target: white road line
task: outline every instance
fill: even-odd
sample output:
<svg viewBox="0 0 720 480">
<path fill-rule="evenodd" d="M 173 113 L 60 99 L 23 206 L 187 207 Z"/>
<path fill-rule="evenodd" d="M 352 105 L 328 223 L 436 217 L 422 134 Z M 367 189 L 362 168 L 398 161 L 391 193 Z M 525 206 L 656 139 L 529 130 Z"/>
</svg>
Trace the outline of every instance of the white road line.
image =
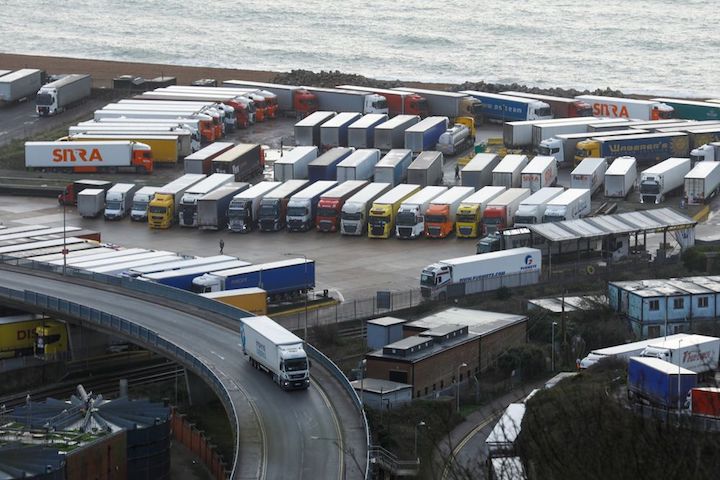
<svg viewBox="0 0 720 480">
<path fill-rule="evenodd" d="M 224 357 L 215 352 L 211 350 L 210 353 L 211 353 L 219 358 L 224 361 L 225 359 Z"/>
</svg>

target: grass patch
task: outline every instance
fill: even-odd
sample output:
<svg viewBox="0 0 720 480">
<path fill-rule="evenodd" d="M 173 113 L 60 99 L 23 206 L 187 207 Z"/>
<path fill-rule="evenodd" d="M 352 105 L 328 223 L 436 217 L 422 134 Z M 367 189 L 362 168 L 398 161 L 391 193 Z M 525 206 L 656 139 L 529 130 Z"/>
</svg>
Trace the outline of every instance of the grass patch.
<svg viewBox="0 0 720 480">
<path fill-rule="evenodd" d="M 26 141 L 53 141 L 67 135 L 67 127 L 63 126 L 58 128 L 33 135 L 23 139 L 15 139 L 0 147 L 0 168 L 20 170 L 25 170 L 25 149 L 24 145 Z"/>
</svg>

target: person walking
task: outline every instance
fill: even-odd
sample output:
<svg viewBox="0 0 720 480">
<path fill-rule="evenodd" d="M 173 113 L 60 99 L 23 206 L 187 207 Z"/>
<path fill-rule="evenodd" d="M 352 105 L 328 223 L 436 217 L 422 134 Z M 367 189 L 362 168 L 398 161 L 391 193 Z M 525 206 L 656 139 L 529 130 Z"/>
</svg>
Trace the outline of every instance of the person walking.
<svg viewBox="0 0 720 480">
<path fill-rule="evenodd" d="M 221 256 L 223 254 L 224 246 L 224 241 L 225 240 L 221 239 L 219 241 L 219 252 Z"/>
<path fill-rule="evenodd" d="M 459 164 L 456 163 L 455 170 L 455 180 L 459 180 L 460 178 L 460 169 Z"/>
</svg>

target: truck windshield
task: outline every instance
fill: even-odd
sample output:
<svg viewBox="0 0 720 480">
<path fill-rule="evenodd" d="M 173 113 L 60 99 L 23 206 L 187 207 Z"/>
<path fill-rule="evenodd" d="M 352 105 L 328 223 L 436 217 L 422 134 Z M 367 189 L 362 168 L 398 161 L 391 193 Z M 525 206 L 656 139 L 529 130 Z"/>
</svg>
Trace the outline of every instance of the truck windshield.
<svg viewBox="0 0 720 480">
<path fill-rule="evenodd" d="M 247 210 L 243 207 L 245 206 L 236 207 L 232 207 L 232 206 L 228 209 L 228 213 L 229 217 L 234 218 L 244 218 L 247 214 Z"/>
<path fill-rule="evenodd" d="M 551 109 L 548 105 L 548 107 L 544 107 L 536 110 L 536 115 L 541 117 L 545 116 L 549 116 L 552 115 Z"/>
<path fill-rule="evenodd" d="M 396 224 L 402 226 L 413 226 L 417 223 L 416 218 L 414 212 L 400 212 L 397 216 Z"/>
<path fill-rule="evenodd" d="M 543 221 L 544 223 L 557 222 L 563 221 L 565 220 L 564 216 L 553 214 L 551 214 L 547 215 L 547 214 L 543 216 Z"/>
<path fill-rule="evenodd" d="M 267 205 L 261 205 L 260 214 L 260 216 L 265 217 L 273 217 L 276 215 L 277 211 L 276 206 L 271 204 L 269 205 L 265 204 Z"/>
<path fill-rule="evenodd" d="M 421 285 L 426 286 L 434 286 L 435 278 L 434 274 L 421 273 Z"/>
<path fill-rule="evenodd" d="M 385 100 L 380 100 L 373 103 L 373 107 L 377 109 L 384 109 L 388 108 L 387 101 Z"/>
<path fill-rule="evenodd" d="M 323 208 L 318 208 L 317 212 L 317 216 L 320 217 L 336 217 L 336 210 L 332 208 L 329 208 L 325 207 Z"/>
<path fill-rule="evenodd" d="M 109 210 L 120 210 L 121 206 L 121 202 L 117 201 L 106 202 L 106 209 Z"/>
<path fill-rule="evenodd" d="M 341 217 L 344 220 L 349 220 L 358 221 L 362 219 L 362 214 L 359 212 L 349 213 L 351 212 L 342 212 Z"/>
<path fill-rule="evenodd" d="M 302 206 L 300 207 L 288 207 L 287 211 L 287 215 L 290 216 L 303 216 L 307 215 L 308 211 L 307 207 Z"/>
<path fill-rule="evenodd" d="M 166 211 L 166 207 L 160 206 L 151 206 L 149 207 L 149 211 L 150 213 L 159 214 L 164 214 Z"/>
<path fill-rule="evenodd" d="M 289 372 L 298 371 L 302 371 L 307 370 L 307 363 L 306 359 L 290 359 L 284 361 L 285 367 L 285 371 Z"/>
<path fill-rule="evenodd" d="M 425 218 L 425 222 L 428 223 L 444 223 L 447 221 L 447 217 L 443 215 L 426 215 Z"/>
<path fill-rule="evenodd" d="M 470 215 L 464 214 L 466 215 L 460 215 L 458 214 L 456 218 L 457 223 L 458 222 L 464 222 L 469 223 L 474 222 L 476 221 L 475 216 L 476 215 Z"/>
<path fill-rule="evenodd" d="M 132 206 L 132 209 L 135 210 L 147 210 L 148 203 L 146 202 L 134 202 Z"/>
<path fill-rule="evenodd" d="M 584 158 L 591 157 L 591 152 L 588 150 L 578 148 L 576 151 L 576 157 Z"/>
<path fill-rule="evenodd" d="M 551 156 L 556 153 L 559 153 L 560 149 L 558 148 L 552 148 L 545 146 L 540 145 L 538 148 L 539 155 Z"/>
<path fill-rule="evenodd" d="M 483 223 L 487 225 L 496 225 L 501 223 L 501 217 L 486 217 L 483 219 Z"/>
<path fill-rule="evenodd" d="M 37 105 L 42 106 L 51 106 L 53 103 L 53 96 L 50 94 L 41 94 L 37 95 L 36 100 Z"/>
<path fill-rule="evenodd" d="M 371 225 L 376 226 L 382 226 L 390 222 L 390 217 L 388 216 L 370 216 L 368 221 Z"/>
<path fill-rule="evenodd" d="M 641 182 L 640 187 L 640 193 L 645 194 L 659 194 L 660 192 L 660 187 L 658 183 L 656 182 Z"/>
<path fill-rule="evenodd" d="M 536 223 L 536 218 L 533 216 L 516 216 L 515 219 L 515 224 L 532 224 Z"/>
</svg>

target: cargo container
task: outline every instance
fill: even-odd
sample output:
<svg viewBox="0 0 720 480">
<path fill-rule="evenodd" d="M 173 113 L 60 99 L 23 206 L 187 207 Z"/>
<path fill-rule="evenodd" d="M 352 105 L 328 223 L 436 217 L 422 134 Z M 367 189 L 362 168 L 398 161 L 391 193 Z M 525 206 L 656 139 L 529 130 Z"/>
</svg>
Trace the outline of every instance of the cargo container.
<svg viewBox="0 0 720 480">
<path fill-rule="evenodd" d="M 475 192 L 475 187 L 454 186 L 446 192 L 432 200 L 425 212 L 425 236 L 429 238 L 445 238 L 454 231 L 457 211 L 462 201 Z"/>
<path fill-rule="evenodd" d="M 637 178 L 637 162 L 634 157 L 624 156 L 615 159 L 605 172 L 605 188 L 604 192 L 606 197 L 611 198 L 625 198 L 634 188 Z"/>
<path fill-rule="evenodd" d="M 228 184 L 234 181 L 234 175 L 218 173 L 209 176 L 189 187 L 183 194 L 180 201 L 178 209 L 178 222 L 181 227 L 189 227 L 193 228 L 198 226 L 198 200 L 202 197 L 223 185 Z"/>
<path fill-rule="evenodd" d="M 501 287 L 511 287 L 534 284 L 539 281 L 541 272 L 542 258 L 540 250 L 528 248 L 515 249 L 443 260 L 429 265 L 422 270 L 420 281 L 422 298 L 443 300 L 481 292 L 495 290 Z"/>
<path fill-rule="evenodd" d="M 551 156 L 547 156 L 537 155 L 521 170 L 521 188 L 529 188 L 533 194 L 543 188 L 554 185 L 557 181 L 557 176 L 558 170 L 556 157 Z"/>
<path fill-rule="evenodd" d="M 350 85 L 340 85 L 336 87 L 345 90 L 359 91 L 368 92 L 380 95 L 386 99 L 388 107 L 388 115 L 393 116 L 403 114 L 418 115 L 424 118 L 429 114 L 427 100 L 422 96 L 415 93 L 388 89 Z M 362 146 L 358 146 L 358 148 L 367 148 Z M 368 148 L 373 145 L 367 145 Z"/>
<path fill-rule="evenodd" d="M 364 235 L 368 221 L 369 213 L 374 201 L 381 196 L 388 192 L 392 187 L 390 183 L 376 182 L 368 185 L 345 201 L 341 209 L 340 228 L 341 234 L 346 235 L 353 235 L 357 236 Z"/>
<path fill-rule="evenodd" d="M 697 385 L 697 373 L 657 358 L 630 357 L 628 365 L 628 395 L 645 399 L 651 403 L 666 408 L 675 408 L 681 405 L 692 388 Z"/>
<path fill-rule="evenodd" d="M 33 69 L 21 69 L 0 77 L 0 105 L 8 104 L 35 95 L 41 87 L 43 74 L 41 70 Z"/>
<path fill-rule="evenodd" d="M 357 112 L 363 114 L 373 113 L 388 114 L 388 105 L 384 96 L 368 92 L 327 88 L 313 87 L 303 86 L 303 88 L 312 93 L 317 97 L 319 109 L 323 110 L 341 112 Z"/>
<path fill-rule="evenodd" d="M 306 180 L 295 179 L 286 181 L 280 186 L 274 189 L 263 197 L 260 201 L 258 220 L 258 229 L 263 232 L 278 231 L 285 228 L 285 224 L 287 211 L 287 205 L 290 197 L 304 188 L 310 183 Z"/>
<path fill-rule="evenodd" d="M 380 124 L 384 123 L 388 120 L 388 116 L 384 114 L 368 114 L 348 126 L 348 139 L 347 146 L 357 148 L 374 148 L 375 128 Z"/>
<path fill-rule="evenodd" d="M 102 189 L 95 189 L 87 188 L 78 193 L 77 198 L 77 207 L 79 215 L 85 218 L 94 218 L 104 211 L 105 205 L 105 195 L 106 191 Z"/>
<path fill-rule="evenodd" d="M 146 173 L 152 173 L 154 168 L 153 152 L 148 144 L 137 142 L 121 140 L 117 141 L 104 141 L 90 142 L 86 141 L 70 142 L 65 141 L 53 142 L 25 142 L 25 164 L 27 168 L 61 170 L 71 168 L 75 173 L 112 172 L 125 170 Z"/>
<path fill-rule="evenodd" d="M 353 153 L 355 148 L 335 147 L 322 154 L 308 164 L 308 181 L 313 182 L 324 180 L 336 180 L 337 176 L 337 165 Z"/>
<path fill-rule="evenodd" d="M 392 149 L 382 158 L 378 162 L 375 166 L 374 175 L 375 182 L 384 182 L 389 183 L 393 186 L 404 182 L 407 178 L 407 171 L 413 159 L 411 150 L 402 149 Z"/>
<path fill-rule="evenodd" d="M 296 86 L 240 80 L 228 80 L 223 82 L 223 87 L 241 87 L 256 88 L 268 91 L 276 95 L 278 103 L 279 110 L 286 114 L 303 117 L 315 112 L 318 108 L 318 102 L 316 96 L 302 87 Z"/>
<path fill-rule="evenodd" d="M 350 125 L 354 123 L 362 117 L 361 113 L 353 112 L 341 112 L 321 125 L 320 130 L 320 148 L 324 151 L 334 147 L 348 147 L 348 129 Z"/>
<path fill-rule="evenodd" d="M 423 97 L 427 101 L 428 115 L 436 115 L 445 116 L 453 120 L 459 117 L 468 116 L 473 118 L 477 121 L 481 121 L 483 115 L 482 102 L 470 95 L 464 93 L 407 87 L 398 87 L 391 90 L 401 91 L 414 93 Z"/>
<path fill-rule="evenodd" d="M 544 223 L 579 219 L 587 215 L 591 212 L 591 193 L 589 189 L 574 188 L 570 188 L 552 200 L 547 204 L 543 218 Z"/>
<path fill-rule="evenodd" d="M 105 142 L 118 142 L 118 141 L 139 143 L 147 145 L 151 149 L 152 159 L 154 164 L 176 164 L 179 158 L 184 157 L 184 153 L 181 149 L 181 144 L 180 137 L 176 134 L 148 135 L 139 133 L 135 134 L 131 133 L 126 135 L 120 134 L 78 134 L 60 138 L 59 141 L 76 142 L 90 142 L 94 143 Z M 187 154 L 193 153 L 187 150 Z"/>
<path fill-rule="evenodd" d="M 228 209 L 228 228 L 234 232 L 247 233 L 255 229 L 258 221 L 260 205 L 261 200 L 270 192 L 281 185 L 281 182 L 277 182 L 263 181 L 234 196 L 230 202 Z"/>
<path fill-rule="evenodd" d="M 160 188 L 149 203 L 147 217 L 149 228 L 170 228 L 173 223 L 177 220 L 180 202 L 185 191 L 193 185 L 203 180 L 206 176 L 203 174 L 186 174 Z"/>
<path fill-rule="evenodd" d="M 415 115 L 399 115 L 389 120 L 376 126 L 374 130 L 374 147 L 384 152 L 394 149 L 403 149 L 405 144 L 405 131 L 416 124 L 420 121 L 420 117 Z"/>
<path fill-rule="evenodd" d="M 485 207 L 494 199 L 501 194 L 506 191 L 506 187 L 485 186 L 465 199 L 458 208 L 456 219 L 456 235 L 460 238 L 476 238 L 482 231 L 482 220 Z"/>
<path fill-rule="evenodd" d="M 300 146 L 292 149 L 273 164 L 274 179 L 277 181 L 283 181 L 295 179 L 308 179 L 308 167 L 310 163 L 318 158 L 318 148 L 314 146 Z"/>
<path fill-rule="evenodd" d="M 336 232 L 340 226 L 339 224 L 342 210 L 345 202 L 351 197 L 367 186 L 369 182 L 362 180 L 350 180 L 341 183 L 333 188 L 322 194 L 317 204 L 316 223 L 317 230 L 323 232 Z"/>
<path fill-rule="evenodd" d="M 48 343 L 44 343 L 45 347 L 52 348 L 54 353 L 68 353 L 68 338 L 65 324 L 43 315 L 29 314 L 20 314 L 0 317 L 0 359 L 7 359 L 33 355 L 42 353 L 36 351 L 36 328 L 55 326 L 59 328 L 59 337 Z"/>
<path fill-rule="evenodd" d="M 413 153 L 417 153 L 428 150 L 433 150 L 441 135 L 446 132 L 448 125 L 448 117 L 432 116 L 424 119 L 406 129 L 404 135 L 404 148 L 413 151 Z"/>
<path fill-rule="evenodd" d="M 396 214 L 395 231 L 397 238 L 406 239 L 413 239 L 418 238 L 425 233 L 425 213 L 433 200 L 447 192 L 448 187 L 440 186 L 426 186 L 402 201 Z"/>
<path fill-rule="evenodd" d="M 118 220 L 123 218 L 130 213 L 132 207 L 133 197 L 135 193 L 139 189 L 139 185 L 127 183 L 118 183 L 107 191 L 105 202 L 104 218 L 107 220 Z"/>
<path fill-rule="evenodd" d="M 720 418 L 720 388 L 716 387 L 697 387 L 691 389 L 690 398 L 690 410 L 693 415 L 705 416 L 715 418 Z"/>
<path fill-rule="evenodd" d="M 221 230 L 226 228 L 228 224 L 228 210 L 230 203 L 234 196 L 248 189 L 250 185 L 244 182 L 231 182 L 223 185 L 215 189 L 197 200 L 197 227 L 202 230 Z"/>
<path fill-rule="evenodd" d="M 337 164 L 337 181 L 341 182 L 349 180 L 369 180 L 373 178 L 375 166 L 380 159 L 380 150 L 376 149 L 359 149 Z"/>
<path fill-rule="evenodd" d="M 288 231 L 305 231 L 309 230 L 315 225 L 316 221 L 317 205 L 322 194 L 336 186 L 337 182 L 333 180 L 322 180 L 311 184 L 300 191 L 291 196 L 287 204 L 286 221 Z"/>
<path fill-rule="evenodd" d="M 604 137 L 641 134 L 650 132 L 647 130 L 627 128 L 618 130 L 602 131 L 601 133 L 589 132 L 585 132 L 570 134 L 561 134 L 543 140 L 538 147 L 538 155 L 551 156 L 555 157 L 560 164 L 565 165 L 572 165 L 576 163 L 577 149 L 577 144 L 582 141 L 588 140 L 594 136 L 601 135 Z M 578 155 L 577 162 L 582 161 Z"/>
<path fill-rule="evenodd" d="M 184 173 L 209 174 L 212 172 L 212 160 L 234 147 L 234 144 L 229 142 L 215 142 L 191 154 L 184 159 Z"/>
<path fill-rule="evenodd" d="M 256 176 L 262 174 L 264 167 L 264 152 L 260 144 L 238 144 L 216 157 L 212 161 L 212 173 L 233 174 L 236 182 L 251 180 Z"/>
<path fill-rule="evenodd" d="M 236 258 L 228 255 L 217 255 L 210 257 L 184 258 L 180 260 L 132 268 L 127 272 L 128 276 L 135 278 L 154 273 L 175 271 L 190 268 L 204 266 L 209 266 L 236 260 Z"/>
<path fill-rule="evenodd" d="M 388 238 L 394 233 L 397 215 L 401 204 L 414 194 L 420 190 L 421 186 L 413 184 L 400 184 L 378 198 L 373 202 L 368 215 L 368 238 Z"/>
<path fill-rule="evenodd" d="M 524 155 L 513 154 L 509 155 L 506 155 L 492 171 L 492 184 L 495 186 L 504 186 L 507 188 L 515 188 L 520 187 L 522 179 L 521 171 L 528 165 L 528 158 Z"/>
<path fill-rule="evenodd" d="M 332 118 L 337 114 L 335 112 L 327 111 L 316 111 L 295 124 L 294 129 L 295 144 L 299 146 L 317 146 L 321 145 L 320 134 L 320 126 Z"/>
<path fill-rule="evenodd" d="M 479 189 L 492 184 L 492 172 L 500 162 L 501 157 L 494 153 L 478 153 L 464 166 L 460 172 L 461 182 L 462 186 L 470 186 Z"/>
<path fill-rule="evenodd" d="M 130 215 L 132 221 L 147 221 L 147 215 L 149 203 L 151 202 L 160 187 L 150 186 L 145 186 L 136 191 L 133 196 L 132 205 Z"/>
<path fill-rule="evenodd" d="M 407 179 L 408 183 L 415 184 L 422 186 L 436 185 L 442 183 L 443 179 L 443 170 L 444 160 L 442 152 L 425 151 L 419 154 L 408 168 L 407 175 Z"/>
<path fill-rule="evenodd" d="M 689 156 L 689 141 L 687 133 L 679 132 L 672 133 L 654 133 L 605 137 L 601 135 L 578 143 L 576 161 L 588 157 L 605 158 L 609 160 L 621 156 L 634 156 L 638 163 L 645 163 L 661 161 L 671 157 Z"/>
<path fill-rule="evenodd" d="M 720 162 L 714 162 L 705 161 L 696 163 L 694 167 L 684 178 L 684 196 L 688 204 L 701 204 L 706 203 L 717 194 L 717 192 L 720 187 Z"/>
<path fill-rule="evenodd" d="M 261 316 L 259 317 L 245 317 L 240 319 L 240 337 L 243 354 L 248 356 L 251 365 L 268 373 L 277 384 L 285 390 L 300 389 L 307 389 L 310 384 L 310 364 L 304 349 L 304 341 L 268 317 Z"/>
<path fill-rule="evenodd" d="M 630 357 L 635 357 L 640 356 L 642 352 L 647 346 L 656 341 L 662 341 L 664 338 L 653 338 L 630 343 L 622 344 L 604 348 L 593 350 L 585 357 L 580 361 L 580 369 L 588 368 L 604 358 L 615 358 L 628 362 Z M 665 340 L 670 340 L 688 337 L 688 334 L 681 333 L 664 337 Z"/>
<path fill-rule="evenodd" d="M 200 133 L 204 141 L 208 142 L 212 142 L 221 137 L 216 135 L 214 125 L 214 120 L 212 116 L 204 113 L 184 114 L 180 114 L 176 112 L 142 111 L 119 111 L 97 110 L 94 113 L 93 119 L 98 122 L 157 122 L 159 123 L 169 121 L 182 123 L 189 122 L 197 122 Z"/>
<path fill-rule="evenodd" d="M 574 98 L 588 103 L 592 106 L 593 112 L 593 116 L 600 117 L 620 118 L 650 120 L 670 119 L 674 112 L 672 107 L 664 103 L 655 101 L 590 95 L 581 95 Z"/>
<path fill-rule="evenodd" d="M 36 102 L 36 111 L 39 116 L 52 116 L 63 112 L 68 108 L 90 96 L 92 85 L 91 75 L 81 74 L 66 75 L 59 79 L 44 85 L 37 91 Z"/>
<path fill-rule="evenodd" d="M 535 192 L 527 198 L 521 202 L 515 214 L 514 223 L 514 227 L 542 223 L 547 204 L 564 192 L 564 188 L 560 187 L 543 187 Z"/>
<path fill-rule="evenodd" d="M 229 260 L 229 261 L 185 268 L 177 270 L 152 273 L 144 275 L 141 278 L 145 280 L 189 291 L 192 291 L 192 281 L 200 276 L 217 271 L 221 271 L 249 266 L 249 262 L 238 260 Z"/>
<path fill-rule="evenodd" d="M 587 157 L 571 172 L 571 188 L 584 189 L 589 189 L 591 196 L 603 185 L 604 181 L 605 173 L 607 169 L 607 161 L 603 158 L 595 158 Z"/>
<path fill-rule="evenodd" d="M 504 91 L 499 94 L 517 97 L 526 98 L 540 101 L 549 105 L 551 110 L 552 115 L 556 118 L 560 118 L 583 117 L 592 116 L 592 106 L 587 102 L 571 98 L 546 95 L 515 91 Z"/>
<path fill-rule="evenodd" d="M 501 122 L 552 119 L 552 112 L 549 104 L 538 100 L 491 93 L 471 90 L 465 90 L 460 92 L 471 96 L 482 102 L 482 110 L 484 119 Z"/>
<path fill-rule="evenodd" d="M 662 98 L 653 98 L 651 101 L 659 102 L 667 105 L 673 109 L 673 117 L 678 118 L 696 120 L 720 120 L 720 104 L 709 102 L 696 101 L 684 99 Z"/>
<path fill-rule="evenodd" d="M 201 296 L 217 301 L 224 304 L 233 306 L 257 316 L 267 314 L 267 294 L 265 290 L 254 287 L 249 288 L 235 289 L 201 294 Z"/>
<path fill-rule="evenodd" d="M 534 145 L 533 140 L 533 127 L 537 125 L 553 125 L 573 123 L 590 125 L 605 122 L 596 118 L 588 117 L 579 117 L 570 119 L 566 118 L 543 120 L 533 120 L 510 122 L 505 122 L 503 126 L 503 142 L 506 147 L 511 148 L 530 148 Z M 622 128 L 620 125 L 613 128 Z"/>
<path fill-rule="evenodd" d="M 520 204 L 531 195 L 530 189 L 521 188 L 510 188 L 489 202 L 485 208 L 482 215 L 482 227 L 484 235 L 488 235 L 505 229 L 513 226 L 514 218 Z"/>
<path fill-rule="evenodd" d="M 688 335 L 688 337 L 668 339 L 659 338 L 649 344 L 643 351 L 640 356 L 645 357 L 654 357 L 663 360 L 676 366 L 684 368 L 699 374 L 707 373 L 716 371 L 720 357 L 720 338 L 698 335 Z"/>
<path fill-rule="evenodd" d="M 672 157 L 641 172 L 639 189 L 641 203 L 653 203 L 657 204 L 662 203 L 668 194 L 684 186 L 684 177 L 691 171 L 691 162 L 689 158 L 678 158 Z"/>
</svg>

